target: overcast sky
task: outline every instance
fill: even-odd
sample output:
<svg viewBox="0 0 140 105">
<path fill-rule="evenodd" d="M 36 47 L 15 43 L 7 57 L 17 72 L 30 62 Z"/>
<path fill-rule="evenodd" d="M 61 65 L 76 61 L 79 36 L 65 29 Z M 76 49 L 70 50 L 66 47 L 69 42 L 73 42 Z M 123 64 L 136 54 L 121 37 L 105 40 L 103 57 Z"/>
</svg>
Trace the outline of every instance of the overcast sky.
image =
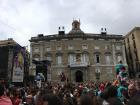
<svg viewBox="0 0 140 105">
<path fill-rule="evenodd" d="M 71 24 L 74 18 L 75 19 L 80 19 L 81 23 L 81 29 L 86 33 L 100 33 L 101 26 L 102 27 L 106 27 L 109 34 L 122 34 L 124 35 L 134 28 L 136 26 L 140 26 L 140 0 L 0 0 L 0 40 L 9 39 L 7 38 L 12 38 L 16 41 L 23 46 L 25 46 L 29 45 L 29 39 L 32 37 L 42 33 L 46 35 L 51 34 L 56 34 L 59 26 L 65 26 L 66 33 L 68 33 L 71 29 Z"/>
</svg>

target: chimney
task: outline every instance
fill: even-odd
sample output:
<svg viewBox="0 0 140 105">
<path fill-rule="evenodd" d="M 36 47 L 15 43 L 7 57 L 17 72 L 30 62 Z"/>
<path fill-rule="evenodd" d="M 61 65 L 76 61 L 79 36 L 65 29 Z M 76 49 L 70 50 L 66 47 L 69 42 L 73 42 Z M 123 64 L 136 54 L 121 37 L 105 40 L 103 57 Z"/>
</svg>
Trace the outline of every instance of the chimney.
<svg viewBox="0 0 140 105">
<path fill-rule="evenodd" d="M 106 35 L 107 33 L 107 32 L 106 28 L 101 28 L 101 35 Z"/>
<path fill-rule="evenodd" d="M 8 38 L 8 40 L 13 40 L 13 38 Z"/>
<path fill-rule="evenodd" d="M 65 35 L 65 27 L 63 26 L 59 27 L 58 28 L 58 35 Z"/>
<path fill-rule="evenodd" d="M 42 34 L 38 34 L 38 37 L 43 37 L 45 35 Z"/>
</svg>

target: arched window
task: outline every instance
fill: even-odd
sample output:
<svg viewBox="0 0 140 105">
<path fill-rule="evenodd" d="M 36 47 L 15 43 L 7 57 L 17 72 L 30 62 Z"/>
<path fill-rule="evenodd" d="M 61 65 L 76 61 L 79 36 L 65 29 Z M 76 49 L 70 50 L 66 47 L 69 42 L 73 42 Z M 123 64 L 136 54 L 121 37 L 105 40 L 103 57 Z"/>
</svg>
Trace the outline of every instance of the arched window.
<svg viewBox="0 0 140 105">
<path fill-rule="evenodd" d="M 68 58 L 68 62 L 69 64 L 73 64 L 75 61 L 75 54 L 69 54 Z"/>
<path fill-rule="evenodd" d="M 81 62 L 81 54 L 77 53 L 79 54 L 76 54 L 76 62 Z"/>
<path fill-rule="evenodd" d="M 105 55 L 105 60 L 106 64 L 111 64 L 111 55 Z"/>
<path fill-rule="evenodd" d="M 61 55 L 57 55 L 56 58 L 56 63 L 59 64 L 57 65 L 62 64 L 62 56 Z"/>
<path fill-rule="evenodd" d="M 118 62 L 122 61 L 122 56 L 120 55 L 117 56 L 117 60 Z"/>
<path fill-rule="evenodd" d="M 56 53 L 56 64 L 58 65 L 62 64 L 62 53 Z"/>
<path fill-rule="evenodd" d="M 87 63 L 89 62 L 89 57 L 88 53 L 83 53 L 82 56 L 82 62 Z"/>
<path fill-rule="evenodd" d="M 52 61 L 52 54 L 48 52 L 44 55 L 44 59 L 47 60 Z"/>
<path fill-rule="evenodd" d="M 100 63 L 100 58 L 99 54 L 96 54 L 95 57 L 95 63 Z"/>
</svg>

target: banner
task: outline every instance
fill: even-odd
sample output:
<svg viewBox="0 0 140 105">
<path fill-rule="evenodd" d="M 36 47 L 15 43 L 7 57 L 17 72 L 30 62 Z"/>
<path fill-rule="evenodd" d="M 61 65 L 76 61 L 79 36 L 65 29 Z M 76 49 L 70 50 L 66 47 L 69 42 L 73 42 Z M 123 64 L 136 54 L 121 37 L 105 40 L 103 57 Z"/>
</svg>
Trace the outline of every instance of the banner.
<svg viewBox="0 0 140 105">
<path fill-rule="evenodd" d="M 15 50 L 14 58 L 13 69 L 13 73 L 12 82 L 23 82 L 24 74 L 24 53 L 23 49 L 19 49 Z"/>
<path fill-rule="evenodd" d="M 17 67 L 13 69 L 13 77 L 12 82 L 23 82 L 24 72 L 20 67 Z"/>
</svg>

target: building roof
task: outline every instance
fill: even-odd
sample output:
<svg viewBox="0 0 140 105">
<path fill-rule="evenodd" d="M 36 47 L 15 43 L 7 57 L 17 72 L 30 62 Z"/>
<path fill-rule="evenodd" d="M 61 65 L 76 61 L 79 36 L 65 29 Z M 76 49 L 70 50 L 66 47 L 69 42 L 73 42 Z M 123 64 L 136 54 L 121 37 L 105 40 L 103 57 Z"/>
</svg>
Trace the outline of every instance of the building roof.
<svg viewBox="0 0 140 105">
<path fill-rule="evenodd" d="M 126 34 L 125 37 L 127 37 L 132 33 L 137 30 L 140 30 L 140 27 L 134 27 L 131 31 Z"/>
<path fill-rule="evenodd" d="M 7 39 L 9 40 L 0 40 L 0 46 L 1 46 L 14 45 L 18 43 L 16 42 L 11 38 Z"/>
<path fill-rule="evenodd" d="M 66 34 L 62 36 L 61 36 L 57 34 L 51 35 L 47 35 L 40 37 L 39 36 L 35 37 L 30 37 L 32 38 L 28 41 L 32 42 L 37 41 L 42 41 L 47 40 L 45 41 L 56 40 L 64 39 L 77 38 L 89 38 L 98 39 L 96 38 L 101 39 L 119 39 L 117 40 L 121 39 L 119 40 L 124 39 L 124 36 L 122 35 L 109 34 L 105 35 L 99 34 L 91 34 L 87 33 L 89 34 L 83 33 L 85 34 L 80 34 L 74 35 L 70 34 Z"/>
<path fill-rule="evenodd" d="M 64 34 L 60 34 L 46 35 L 40 34 L 36 37 L 31 37 L 30 42 L 39 41 L 48 40 L 46 41 L 53 40 L 67 39 L 72 38 L 94 38 L 98 39 L 96 38 L 107 39 L 117 39 L 119 40 L 124 39 L 123 35 L 108 34 L 105 32 L 99 33 L 101 34 L 89 33 L 84 33 L 80 28 L 80 19 L 79 21 L 75 20 L 73 20 L 72 25 L 72 29 L 68 32 L 70 33 L 65 34 L 65 31 Z"/>
</svg>

